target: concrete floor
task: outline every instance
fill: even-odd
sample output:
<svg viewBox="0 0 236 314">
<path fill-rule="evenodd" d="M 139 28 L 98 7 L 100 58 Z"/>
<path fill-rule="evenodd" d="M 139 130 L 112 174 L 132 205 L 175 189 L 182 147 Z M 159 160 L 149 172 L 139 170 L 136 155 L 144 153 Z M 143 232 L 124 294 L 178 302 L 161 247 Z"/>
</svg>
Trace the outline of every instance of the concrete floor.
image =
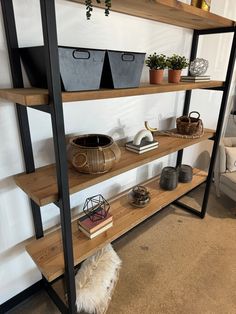
<svg viewBox="0 0 236 314">
<path fill-rule="evenodd" d="M 212 193 L 209 200 L 208 213 L 203 220 L 172 206 L 140 225 L 116 242 L 114 246 L 122 260 L 123 264 L 118 283 L 110 305 L 107 314 L 142 314 L 176 314 L 236 314 L 236 203 L 224 196 L 219 199 Z M 59 312 L 43 290 L 16 308 L 8 312 L 12 314 L 53 314 Z M 193 204 L 199 200 L 204 187 L 200 187 L 190 195 L 197 201 L 191 200 Z"/>
</svg>

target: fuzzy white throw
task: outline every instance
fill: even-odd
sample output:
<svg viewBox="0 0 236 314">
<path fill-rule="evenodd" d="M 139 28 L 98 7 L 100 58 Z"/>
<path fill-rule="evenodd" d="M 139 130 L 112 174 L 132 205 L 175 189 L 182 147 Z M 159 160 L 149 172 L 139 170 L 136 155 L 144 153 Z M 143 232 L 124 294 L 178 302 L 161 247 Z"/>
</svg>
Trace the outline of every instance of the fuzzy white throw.
<svg viewBox="0 0 236 314">
<path fill-rule="evenodd" d="M 87 259 L 83 262 L 81 267 L 75 277 L 76 289 L 77 299 L 76 297 L 77 311 L 79 312 L 83 310 L 88 313 L 92 313 L 101 314 L 105 313 L 109 304 L 113 290 L 118 279 L 119 270 L 121 266 L 121 261 L 119 257 L 110 244 L 109 244 L 100 250 L 95 254 Z"/>
</svg>

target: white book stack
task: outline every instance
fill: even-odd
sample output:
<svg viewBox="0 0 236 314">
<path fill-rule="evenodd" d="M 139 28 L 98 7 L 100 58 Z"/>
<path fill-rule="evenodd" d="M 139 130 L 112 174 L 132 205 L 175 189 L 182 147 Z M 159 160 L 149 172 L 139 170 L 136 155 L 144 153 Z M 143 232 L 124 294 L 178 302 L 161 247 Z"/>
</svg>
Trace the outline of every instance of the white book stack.
<svg viewBox="0 0 236 314">
<path fill-rule="evenodd" d="M 181 81 L 184 82 L 197 82 L 210 81 L 211 77 L 207 75 L 202 75 L 204 76 L 181 76 Z"/>
<path fill-rule="evenodd" d="M 144 153 L 157 148 L 159 144 L 158 141 L 154 140 L 153 141 L 149 141 L 142 139 L 140 145 L 136 145 L 131 141 L 132 142 L 127 142 L 125 146 L 127 150 L 128 150 L 135 153 L 140 154 Z"/>
</svg>

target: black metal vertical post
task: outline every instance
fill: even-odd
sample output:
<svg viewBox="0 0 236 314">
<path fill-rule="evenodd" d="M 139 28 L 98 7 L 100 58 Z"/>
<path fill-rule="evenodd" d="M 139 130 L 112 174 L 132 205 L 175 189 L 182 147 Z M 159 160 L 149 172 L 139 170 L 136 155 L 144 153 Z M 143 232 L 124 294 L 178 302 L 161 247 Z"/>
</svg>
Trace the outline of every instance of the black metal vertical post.
<svg viewBox="0 0 236 314">
<path fill-rule="evenodd" d="M 58 203 L 60 208 L 63 247 L 65 266 L 65 281 L 67 290 L 69 313 L 76 313 L 76 299 L 75 286 L 74 269 L 73 246 L 72 241 L 71 218 L 68 179 L 65 136 L 63 112 L 61 94 L 61 87 L 59 65 L 57 34 L 55 10 L 55 0 L 40 0 L 42 21 L 44 41 L 45 51 L 45 59 L 47 70 L 47 77 L 51 112 L 55 154 L 56 159 L 57 181 L 58 183 L 59 199 Z"/>
<path fill-rule="evenodd" d="M 213 175 L 214 167 L 217 155 L 218 148 L 222 132 L 223 125 L 224 119 L 230 88 L 230 84 L 231 82 L 234 69 L 236 54 L 236 28 L 234 28 L 234 34 L 231 49 L 228 65 L 225 83 L 221 104 L 219 115 L 214 142 L 210 164 L 208 174 L 205 191 L 203 200 L 202 205 L 201 216 L 203 219 L 206 213 L 206 212 L 208 201 L 211 185 Z"/>
<path fill-rule="evenodd" d="M 194 30 L 193 35 L 191 51 L 190 56 L 190 61 L 194 60 L 196 58 L 198 45 L 199 38 L 199 34 L 197 30 Z M 189 111 L 190 104 L 192 92 L 192 90 L 187 90 L 185 94 L 185 98 L 183 110 L 183 115 L 188 115 Z M 179 166 L 182 162 L 183 154 L 183 150 L 179 150 L 181 151 L 178 151 L 177 158 L 176 166 Z"/>
<path fill-rule="evenodd" d="M 24 87 L 19 53 L 18 48 L 18 44 L 13 5 L 12 0 L 1 0 L 1 4 L 6 37 L 7 44 L 9 57 L 12 80 L 14 88 L 22 88 Z M 30 173 L 35 171 L 34 161 L 30 131 L 27 110 L 27 108 L 16 103 L 16 109 L 21 140 L 26 172 Z M 41 217 L 40 208 L 33 200 L 30 200 L 34 224 L 36 238 L 39 238 L 43 236 L 43 230 Z"/>
</svg>

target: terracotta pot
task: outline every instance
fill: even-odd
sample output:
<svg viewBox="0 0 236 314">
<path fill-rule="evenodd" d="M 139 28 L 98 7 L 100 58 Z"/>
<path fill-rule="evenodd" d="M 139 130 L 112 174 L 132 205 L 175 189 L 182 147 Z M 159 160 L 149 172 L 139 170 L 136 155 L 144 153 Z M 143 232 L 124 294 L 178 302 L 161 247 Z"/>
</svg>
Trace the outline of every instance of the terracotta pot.
<svg viewBox="0 0 236 314">
<path fill-rule="evenodd" d="M 163 81 L 163 77 L 164 71 L 163 69 L 154 70 L 156 69 L 151 69 L 149 70 L 150 84 L 159 84 Z"/>
<path fill-rule="evenodd" d="M 181 75 L 181 71 L 183 70 L 175 70 L 169 69 L 168 72 L 168 82 L 171 83 L 179 83 L 180 81 Z"/>
<path fill-rule="evenodd" d="M 120 150 L 118 146 L 111 137 L 106 135 L 100 134 L 90 134 L 86 135 L 83 135 L 71 138 L 69 142 L 68 152 L 68 156 L 69 160 L 78 172 L 94 174 L 98 174 L 107 172 L 113 167 L 115 163 L 119 161 L 121 154 Z"/>
</svg>

